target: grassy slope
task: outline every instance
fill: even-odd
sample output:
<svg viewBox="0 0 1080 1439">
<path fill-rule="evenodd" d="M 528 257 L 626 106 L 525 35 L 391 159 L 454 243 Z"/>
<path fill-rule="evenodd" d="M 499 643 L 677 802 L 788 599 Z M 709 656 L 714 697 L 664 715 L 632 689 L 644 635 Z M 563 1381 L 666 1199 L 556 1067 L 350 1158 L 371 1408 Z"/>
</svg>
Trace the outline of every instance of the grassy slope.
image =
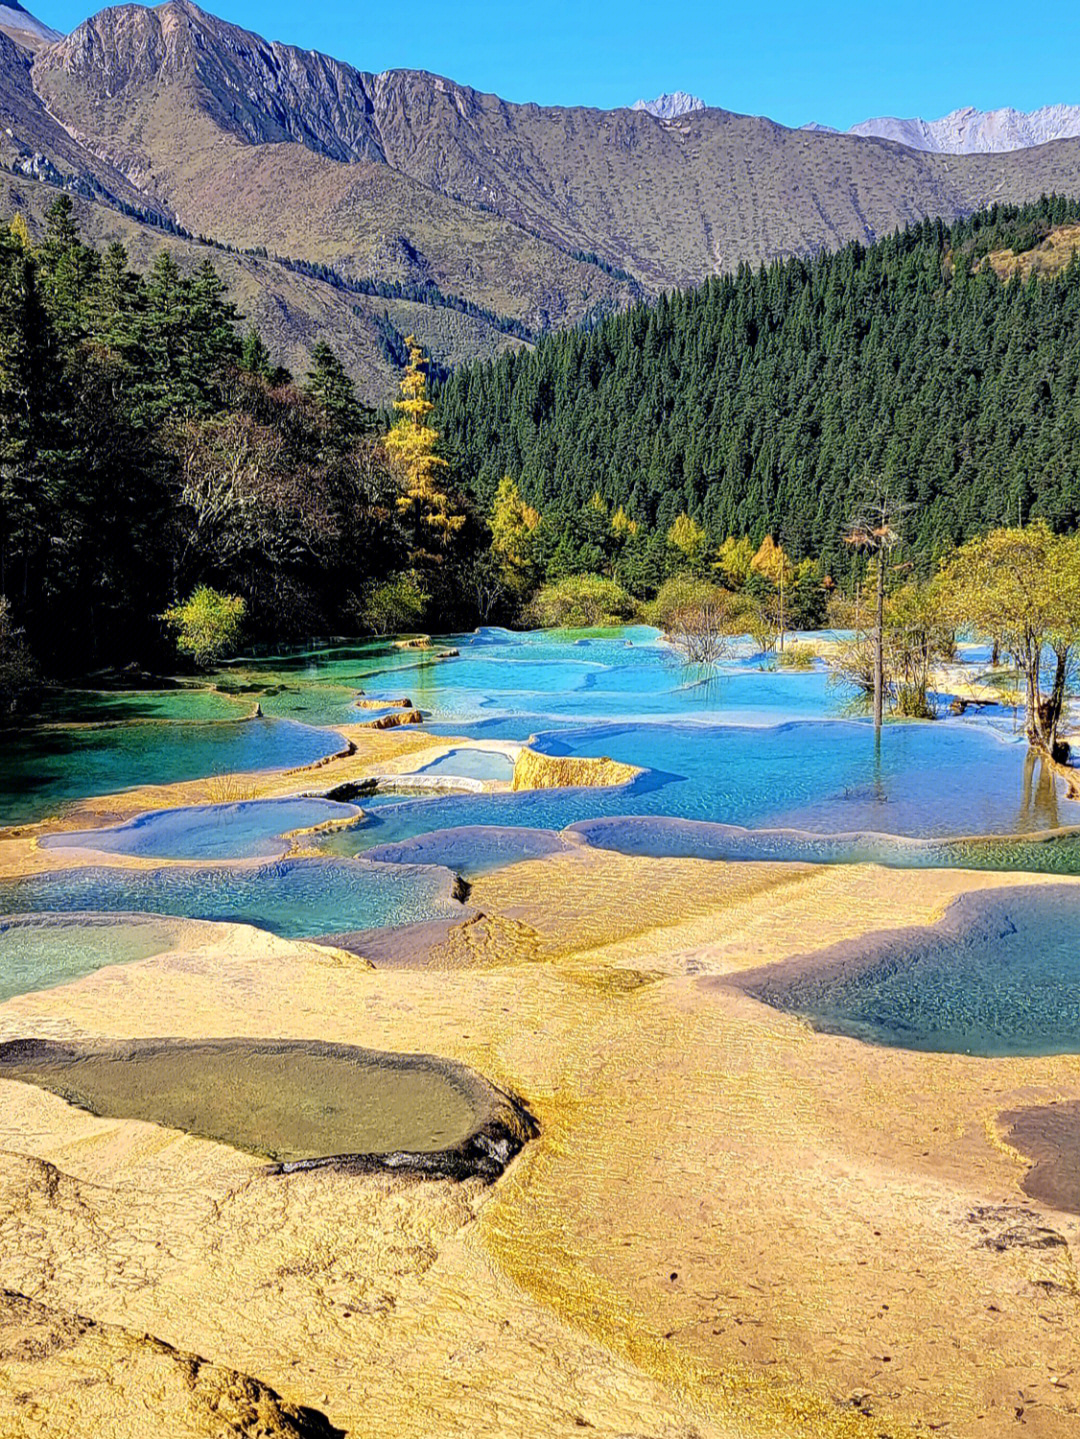
<svg viewBox="0 0 1080 1439">
<path fill-rule="evenodd" d="M 230 296 L 244 314 L 259 326 L 275 360 L 302 377 L 307 369 L 310 350 L 316 341 L 328 337 L 357 379 L 361 396 L 371 403 L 382 404 L 394 391 L 398 372 L 384 351 L 375 317 L 386 313 L 399 333 L 415 332 L 434 356 L 444 364 L 490 357 L 521 342 L 500 333 L 484 320 L 415 303 L 346 294 L 321 281 L 291 272 L 270 261 L 230 254 L 151 228 L 106 206 L 77 198 L 75 202 L 80 228 L 89 241 L 100 246 L 116 240 L 126 245 L 134 268 L 145 269 L 159 250 L 168 249 L 185 270 L 210 258 L 228 283 Z M 40 234 L 46 210 L 58 192 L 43 182 L 0 173 L 0 215 L 25 214 L 33 234 Z"/>
<path fill-rule="evenodd" d="M 1024 201 L 1049 191 L 1080 194 L 1080 139 L 1002 155 L 946 156 L 915 152 L 890 142 L 788 130 L 767 120 L 708 109 L 666 124 L 641 113 L 513 105 L 417 71 L 373 76 L 286 46 L 272 46 L 180 2 L 149 11 L 128 6 L 104 13 L 34 59 L 34 84 L 89 155 L 175 213 L 187 228 L 233 244 L 328 264 L 352 277 L 424 282 L 537 328 L 575 324 L 593 310 L 737 266 L 873 238 L 928 215 L 954 219 L 998 200 Z M 371 393 L 385 392 L 385 374 L 351 308 L 361 299 L 310 295 L 298 278 L 242 266 L 236 290 L 252 289 L 251 313 L 292 356 L 333 313 L 328 333 Z M 417 315 L 417 333 L 438 335 L 444 361 L 490 352 L 507 342 L 481 323 L 442 313 Z M 593 252 L 638 280 L 630 285 L 571 253 Z M 71 137 L 57 126 L 56 145 L 72 146 Z"/>
<path fill-rule="evenodd" d="M 463 197 L 476 193 L 478 168 L 487 191 L 500 195 L 498 208 L 566 244 L 596 252 L 654 286 L 694 282 L 746 260 L 752 263 L 880 236 L 927 215 L 955 219 L 996 201 L 1031 201 L 1046 192 L 1080 193 L 1080 141 L 1068 141 L 1003 155 L 947 156 L 918 153 L 891 142 L 789 130 L 763 119 L 708 109 L 668 124 L 628 111 L 559 110 L 506 105 L 492 97 L 476 97 L 463 118 L 451 95 L 439 93 L 426 131 L 405 124 L 408 102 L 404 88 L 379 126 L 393 163 L 422 182 Z"/>
<path fill-rule="evenodd" d="M 115 98 L 94 95 L 62 67 L 35 73 L 52 109 L 147 191 L 172 208 L 185 228 L 243 248 L 264 246 L 271 252 L 329 264 L 354 278 L 434 280 L 445 293 L 462 295 L 489 309 L 534 325 L 575 323 L 595 305 L 630 298 L 630 289 L 595 266 L 554 251 L 550 244 L 496 215 L 472 209 L 435 192 L 380 163 L 335 161 L 291 141 L 253 146 L 218 124 L 202 103 L 197 82 L 181 76 L 147 86 L 129 86 Z"/>
<path fill-rule="evenodd" d="M 1027 251 L 1000 250 L 989 253 L 984 260 L 1003 280 L 1018 274 L 1025 280 L 1033 273 L 1049 278 L 1066 269 L 1080 250 L 1080 223 L 1054 227 L 1042 242 Z"/>
</svg>

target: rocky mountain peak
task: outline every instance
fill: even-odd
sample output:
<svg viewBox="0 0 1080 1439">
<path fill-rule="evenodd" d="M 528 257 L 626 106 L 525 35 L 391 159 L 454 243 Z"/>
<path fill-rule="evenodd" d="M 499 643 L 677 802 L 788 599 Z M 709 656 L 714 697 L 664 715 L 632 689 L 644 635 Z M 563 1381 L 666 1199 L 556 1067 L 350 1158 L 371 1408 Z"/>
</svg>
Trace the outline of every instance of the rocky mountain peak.
<svg viewBox="0 0 1080 1439">
<path fill-rule="evenodd" d="M 979 154 L 1002 153 L 1034 147 L 1057 140 L 1080 137 L 1080 105 L 1055 104 L 1030 112 L 1023 112 L 1008 107 L 990 111 L 980 111 L 970 106 L 960 108 L 937 120 L 929 121 L 919 118 L 876 117 L 856 124 L 846 133 L 857 136 L 891 140 L 923 152 L 949 154 Z M 837 133 L 826 126 L 812 123 L 801 128 L 818 132 Z"/>
<path fill-rule="evenodd" d="M 662 94 L 654 100 L 638 100 L 630 108 L 635 111 L 644 111 L 662 120 L 671 120 L 692 112 L 706 109 L 705 103 L 697 97 L 683 91 Z"/>
<path fill-rule="evenodd" d="M 8 0 L 8 3 L 0 4 L 0 30 L 29 49 L 37 49 L 45 45 L 50 45 L 63 38 L 60 32 L 53 29 L 37 19 L 16 0 Z"/>
</svg>

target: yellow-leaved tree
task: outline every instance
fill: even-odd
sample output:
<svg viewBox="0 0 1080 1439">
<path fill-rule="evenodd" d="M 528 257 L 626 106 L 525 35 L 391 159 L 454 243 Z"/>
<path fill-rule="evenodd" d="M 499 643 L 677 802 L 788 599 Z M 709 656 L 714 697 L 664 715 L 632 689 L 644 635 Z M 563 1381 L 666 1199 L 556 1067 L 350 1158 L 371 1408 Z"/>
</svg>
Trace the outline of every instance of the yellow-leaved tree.
<svg viewBox="0 0 1080 1439">
<path fill-rule="evenodd" d="M 790 559 L 783 547 L 775 542 L 770 535 L 766 535 L 751 562 L 751 572 L 763 577 L 775 590 L 777 599 L 775 617 L 769 616 L 774 622 L 780 652 L 784 650 L 786 626 L 785 605 L 785 595 L 794 577 L 794 570 Z"/>
<path fill-rule="evenodd" d="M 10 222 L 9 229 L 13 238 L 17 240 L 23 250 L 31 250 L 31 241 L 27 223 L 22 213 L 17 211 Z"/>
<path fill-rule="evenodd" d="M 666 537 L 667 544 L 681 555 L 685 563 L 695 568 L 699 566 L 703 560 L 707 538 L 705 529 L 684 512 L 677 516 L 668 531 Z"/>
<path fill-rule="evenodd" d="M 430 417 L 434 407 L 427 394 L 427 360 L 417 339 L 411 335 L 406 338 L 409 358 L 400 386 L 400 395 L 394 406 L 400 416 L 387 435 L 386 448 L 397 468 L 401 492 L 397 504 L 402 514 L 413 516 L 434 531 L 443 549 L 466 522 L 466 517 L 456 509 L 451 496 L 442 484 L 449 469 L 448 462 L 437 453 L 439 433 L 431 424 Z"/>
<path fill-rule="evenodd" d="M 728 536 L 720 547 L 714 568 L 719 569 L 731 587 L 742 587 L 747 581 L 751 572 L 755 555 L 753 544 L 749 537 Z"/>
<path fill-rule="evenodd" d="M 489 520 L 492 537 L 491 548 L 499 563 L 503 581 L 512 592 L 518 592 L 528 587 L 536 566 L 536 537 L 541 521 L 540 512 L 524 500 L 513 477 L 505 476 L 498 485 Z"/>
<path fill-rule="evenodd" d="M 610 529 L 613 536 L 618 540 L 625 540 L 638 533 L 639 525 L 637 521 L 629 516 L 623 506 L 619 505 L 611 518 Z"/>
</svg>

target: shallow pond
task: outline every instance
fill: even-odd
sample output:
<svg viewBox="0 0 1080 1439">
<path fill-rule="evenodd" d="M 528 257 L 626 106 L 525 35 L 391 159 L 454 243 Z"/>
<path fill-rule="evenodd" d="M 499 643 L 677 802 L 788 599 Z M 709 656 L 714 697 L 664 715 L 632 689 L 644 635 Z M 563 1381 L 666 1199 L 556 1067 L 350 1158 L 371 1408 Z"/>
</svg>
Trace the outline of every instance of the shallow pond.
<svg viewBox="0 0 1080 1439">
<path fill-rule="evenodd" d="M 1008 1126 L 1004 1136 L 1007 1143 L 1032 1161 L 1032 1167 L 1023 1180 L 1023 1189 L 1033 1198 L 1059 1209 L 1080 1213 L 1080 1102 L 1067 1101 L 1053 1104 L 1033 1106 L 999 1115 L 999 1123 Z"/>
<path fill-rule="evenodd" d="M 398 1055 L 318 1042 L 230 1040 L 206 1041 L 142 1040 L 110 1045 L 71 1047 L 40 1041 L 21 1041 L 0 1045 L 0 1077 L 31 1082 L 96 1115 L 148 1121 L 285 1163 L 335 1156 L 438 1152 L 460 1146 L 493 1116 L 497 1098 L 484 1081 L 463 1066 L 424 1055 Z"/>
<path fill-rule="evenodd" d="M 552 830 L 603 819 L 675 820 L 761 831 L 794 830 L 800 835 L 752 840 L 687 828 L 673 852 L 732 857 L 824 858 L 839 862 L 875 856 L 893 864 L 966 863 L 973 851 L 882 844 L 877 835 L 943 841 L 971 835 L 1021 836 L 1080 825 L 1080 804 L 1063 799 L 1060 784 L 1033 763 L 1004 714 L 887 725 L 878 744 L 868 722 L 843 717 L 851 692 L 834 688 L 820 663 L 808 671 L 788 671 L 741 644 L 709 676 L 687 667 L 646 627 L 619 630 L 517 634 L 492 628 L 440 641 L 459 655 L 445 659 L 442 648 L 400 650 L 387 640 L 319 647 L 228 664 L 212 677 L 239 697 L 264 696 L 265 708 L 316 719 L 351 716 L 358 689 L 372 702 L 408 697 L 432 716 L 429 732 L 470 738 L 529 740 L 548 755 L 607 755 L 647 771 L 624 787 L 507 794 L 379 795 L 362 800 L 366 822 L 318 843 L 328 854 L 349 855 L 406 844 L 434 830 Z M 57 800 L 141 783 L 278 763 L 298 764 L 338 747 L 337 735 L 279 719 L 231 724 L 143 724 L 107 729 L 46 729 L 14 742 L 0 816 L 22 818 L 56 809 Z M 213 859 L 281 852 L 280 835 L 265 811 L 241 809 L 226 826 L 211 808 L 144 822 L 105 843 L 160 857 Z M 510 765 L 502 756 L 460 748 L 428 765 L 423 778 L 509 779 Z M 993 848 L 991 867 L 1023 868 L 1031 856 L 1067 873 L 1075 868 L 1075 845 L 1031 848 L 1018 842 L 1017 849 Z M 630 825 L 598 834 L 595 842 L 649 852 Z M 805 836 L 840 837 L 828 845 Z M 467 872 L 489 867 L 483 856 Z"/>
<path fill-rule="evenodd" d="M 398 843 L 428 831 L 482 825 L 557 830 L 599 818 L 655 816 L 761 829 L 789 828 L 824 835 L 868 832 L 916 837 L 1028 833 L 1080 823 L 1080 803 L 1065 800 L 1028 761 L 1025 749 L 983 728 L 956 722 L 888 725 L 878 746 L 869 724 L 843 721 L 795 722 L 770 728 L 657 722 L 632 726 L 608 725 L 558 731 L 539 737 L 535 748 L 552 755 L 603 755 L 647 770 L 623 787 L 448 796 L 409 802 L 389 795 L 364 805 L 369 822 L 341 840 L 356 853 L 377 844 Z M 610 848 L 620 848 L 617 828 L 607 841 Z"/>
<path fill-rule="evenodd" d="M 132 788 L 235 773 L 306 765 L 343 748 L 339 734 L 283 720 L 248 719 L 210 723 L 154 722 L 98 727 L 45 727 L 3 735 L 4 763 L 0 770 L 0 825 L 28 822 L 56 813 L 68 801 Z"/>
<path fill-rule="evenodd" d="M 442 865 L 469 879 L 515 863 L 541 858 L 567 848 L 564 840 L 553 831 L 487 826 L 430 832 L 398 844 L 379 845 L 367 851 L 365 858 L 382 863 Z M 326 840 L 331 846 L 337 838 L 344 846 L 352 838 L 346 833 Z"/>
<path fill-rule="evenodd" d="M 818 835 L 793 829 L 754 829 L 658 816 L 596 819 L 572 825 L 566 835 L 589 845 L 629 855 L 733 861 L 788 862 L 823 864 L 872 863 L 898 868 L 953 868 L 1072 875 L 1080 873 L 1080 830 L 1071 829 L 1030 834 L 931 839 L 864 833 Z"/>
<path fill-rule="evenodd" d="M 120 920 L 114 915 L 85 915 L 75 919 L 57 914 L 0 918 L 0 1001 L 73 981 L 106 966 L 136 962 L 170 950 L 177 942 L 178 926 L 168 920 L 148 917 Z"/>
<path fill-rule="evenodd" d="M 40 843 L 43 848 L 88 850 L 162 859 L 201 860 L 265 857 L 284 854 L 291 846 L 285 836 L 291 832 L 327 823 L 347 823 L 360 817 L 358 807 L 318 798 L 293 797 L 189 807 L 147 812 L 122 825 L 83 831 L 70 831 L 42 836 Z"/>
<path fill-rule="evenodd" d="M 417 773 L 428 775 L 469 778 L 484 781 L 496 781 L 509 782 L 513 777 L 514 761 L 502 752 L 468 748 L 457 749 L 422 767 Z"/>
<path fill-rule="evenodd" d="M 356 860 L 302 859 L 273 864 L 132 870 L 93 867 L 45 872 L 0 883 L 0 913 L 67 912 L 81 911 L 156 914 L 252 924 L 286 937 L 307 937 L 377 928 L 461 915 L 461 907 L 451 896 L 451 876 L 444 870 L 426 867 L 378 865 Z"/>
<path fill-rule="evenodd" d="M 806 1017 L 819 1029 L 894 1047 L 987 1056 L 1038 1055 L 1080 1052 L 1080 886 L 1046 886 L 968 894 L 955 901 L 936 925 L 881 933 L 744 975 L 731 983 L 770 1005 Z"/>
</svg>

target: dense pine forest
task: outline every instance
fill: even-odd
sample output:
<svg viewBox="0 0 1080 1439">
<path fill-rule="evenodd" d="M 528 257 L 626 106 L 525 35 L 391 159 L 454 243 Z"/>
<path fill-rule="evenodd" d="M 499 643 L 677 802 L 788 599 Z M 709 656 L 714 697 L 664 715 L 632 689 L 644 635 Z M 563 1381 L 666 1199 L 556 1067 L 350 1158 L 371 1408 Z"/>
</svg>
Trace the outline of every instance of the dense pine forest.
<svg viewBox="0 0 1080 1439">
<path fill-rule="evenodd" d="M 240 598 L 246 642 L 363 631 L 374 588 L 383 578 L 408 567 L 416 550 L 416 521 L 398 509 L 399 487 L 372 413 L 357 402 L 350 378 L 325 343 L 313 346 L 309 374 L 295 379 L 274 367 L 257 332 L 244 326 L 210 261 L 186 275 L 164 251 L 144 276 L 133 272 L 120 244 L 100 253 L 79 238 L 68 197 L 60 195 L 36 244 L 19 215 L 0 228 L 0 666 L 6 635 L 19 634 L 20 669 L 59 677 L 119 663 L 169 667 L 177 661 L 163 617 L 167 610 L 208 589 Z M 453 616 L 452 585 L 435 575 L 425 590 Z"/>
<path fill-rule="evenodd" d="M 275 368 L 257 331 L 244 323 L 209 261 L 187 275 L 163 252 L 145 275 L 133 272 L 119 244 L 100 254 L 77 234 L 70 201 L 61 194 L 36 239 L 19 215 L 0 227 L 0 709 L 42 677 L 64 678 L 107 666 L 206 663 L 236 645 L 356 632 L 630 618 L 674 581 L 697 578 L 754 601 L 738 621 L 763 630 L 821 624 L 827 601 L 866 571 L 867 556 L 844 540 L 867 496 L 885 496 L 902 522 L 903 560 L 925 576 L 955 544 L 997 526 L 1045 520 L 1053 531 L 1074 530 L 1080 511 L 1080 262 L 1070 244 L 1080 233 L 1080 203 L 1053 198 L 1023 209 L 998 207 L 951 228 L 929 221 L 879 243 L 729 276 L 441 379 L 429 395 L 428 358 L 410 341 L 397 406 L 382 418 L 358 403 L 350 378 L 327 345 L 315 343 L 305 377 Z"/>
<path fill-rule="evenodd" d="M 822 556 L 833 569 L 844 566 L 842 536 L 869 485 L 881 484 L 912 507 L 908 538 L 923 561 L 976 531 L 1043 516 L 1056 528 L 1073 527 L 1080 512 L 1080 264 L 1074 260 L 1057 275 L 1001 280 L 986 257 L 994 251 L 1031 251 L 1055 227 L 1080 219 L 1080 203 L 1054 198 L 1024 209 L 999 207 L 951 227 L 931 220 L 874 244 L 739 272 L 611 317 L 591 332 L 548 336 L 534 348 L 455 373 L 441 388 L 435 419 L 462 481 L 488 502 L 504 474 L 516 477 L 526 498 L 557 525 L 567 554 L 590 543 L 581 517 L 594 493 L 649 531 L 663 534 L 684 510 L 719 544 L 727 535 L 776 536 L 792 556 Z"/>
</svg>

